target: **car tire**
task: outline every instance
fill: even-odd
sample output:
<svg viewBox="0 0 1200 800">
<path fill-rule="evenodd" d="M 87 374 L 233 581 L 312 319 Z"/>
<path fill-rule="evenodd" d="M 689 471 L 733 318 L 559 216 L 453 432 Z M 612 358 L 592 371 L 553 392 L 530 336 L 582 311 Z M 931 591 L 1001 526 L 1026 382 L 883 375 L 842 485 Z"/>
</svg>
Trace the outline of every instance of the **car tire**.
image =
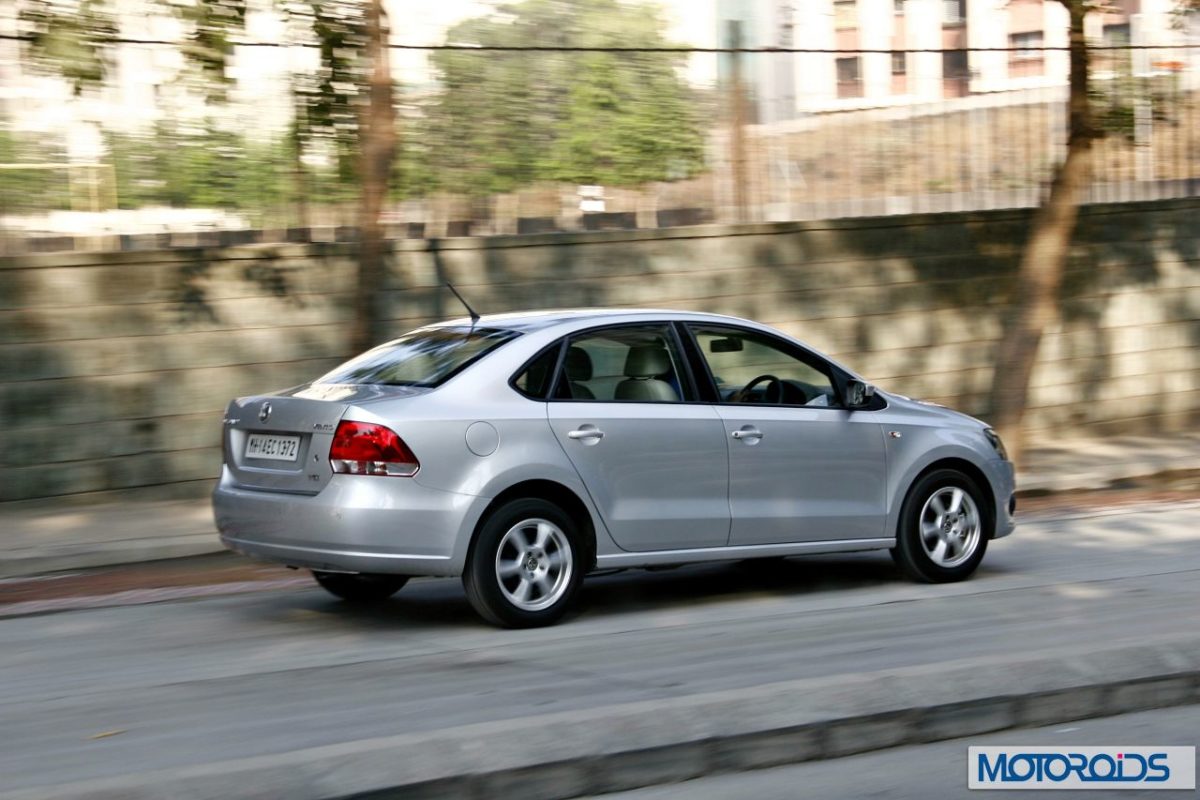
<svg viewBox="0 0 1200 800">
<path fill-rule="evenodd" d="M 920 582 L 939 583 L 963 580 L 974 572 L 984 556 L 992 531 L 993 522 L 980 488 L 966 475 L 954 469 L 939 469 L 921 477 L 910 490 L 901 509 L 896 547 L 891 550 L 892 557 L 906 575 Z"/>
<path fill-rule="evenodd" d="M 470 605 L 486 620 L 502 627 L 519 628 L 545 626 L 557 622 L 566 611 L 577 593 L 586 569 L 584 541 L 578 524 L 557 505 L 542 499 L 529 498 L 509 501 L 492 512 L 482 524 L 469 552 L 463 583 Z"/>
<path fill-rule="evenodd" d="M 352 603 L 365 605 L 383 602 L 400 590 L 410 579 L 406 576 L 379 574 L 357 574 L 324 572 L 314 570 L 312 574 L 317 583 L 323 588 L 340 599 Z"/>
</svg>

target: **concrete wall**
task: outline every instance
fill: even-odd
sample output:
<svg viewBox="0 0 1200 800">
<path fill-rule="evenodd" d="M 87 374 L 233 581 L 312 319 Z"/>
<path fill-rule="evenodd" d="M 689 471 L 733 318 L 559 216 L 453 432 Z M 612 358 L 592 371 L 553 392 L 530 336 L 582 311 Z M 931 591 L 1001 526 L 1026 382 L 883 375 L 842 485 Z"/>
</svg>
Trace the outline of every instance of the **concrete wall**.
<svg viewBox="0 0 1200 800">
<path fill-rule="evenodd" d="M 316 376 L 346 356 L 353 245 L 330 243 L 124 253 L 31 255 L 0 260 L 0 501 L 136 489 L 155 496 L 203 493 L 218 470 L 220 413 L 232 396 L 294 385 Z M 444 275 L 484 312 L 570 306 L 661 306 L 726 312 L 777 324 L 846 362 L 887 388 L 940 401 L 985 417 L 993 347 L 1014 288 L 1012 278 L 1029 219 L 1028 211 L 1005 211 L 727 227 L 447 240 L 435 257 L 422 241 L 397 241 L 387 297 L 396 334 L 426 321 L 462 314 L 454 299 L 436 288 Z M 1200 200 L 1093 206 L 1083 213 L 1064 294 L 1064 320 L 1048 334 L 1034 381 L 1032 426 L 1057 436 L 1189 428 L 1200 419 Z"/>
</svg>

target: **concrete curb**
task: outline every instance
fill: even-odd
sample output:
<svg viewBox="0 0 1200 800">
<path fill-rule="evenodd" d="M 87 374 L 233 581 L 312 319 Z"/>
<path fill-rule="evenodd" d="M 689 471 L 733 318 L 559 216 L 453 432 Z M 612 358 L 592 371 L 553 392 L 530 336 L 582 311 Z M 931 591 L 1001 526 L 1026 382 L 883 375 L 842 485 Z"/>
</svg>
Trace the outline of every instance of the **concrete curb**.
<svg viewBox="0 0 1200 800">
<path fill-rule="evenodd" d="M 225 551 L 215 530 L 211 532 L 153 538 L 139 538 L 93 543 L 82 543 L 41 548 L 27 548 L 5 553 L 0 566 L 0 578 L 22 577 L 62 571 L 131 564 L 212 554 Z"/>
<path fill-rule="evenodd" d="M 1017 472 L 1017 494 L 1046 494 L 1074 491 L 1099 490 L 1148 481 L 1162 482 L 1200 472 L 1200 435 L 1193 433 L 1178 433 L 1155 437 L 1133 436 L 1077 441 L 1067 444 L 1047 443 L 1031 456 L 1031 462 Z"/>
<path fill-rule="evenodd" d="M 673 782 L 707 775 L 836 757 L 885 748 L 1200 702 L 1200 639 L 1177 642 L 1160 641 L 1103 650 L 1068 652 L 1055 657 L 999 662 L 975 661 L 798 681 L 465 726 L 445 730 L 344 743 L 264 756 L 0 794 L 0 800 L 30 800 L 50 797 L 77 800 L 117 800 L 251 798 L 493 798 L 518 794 L 527 800 L 574 797 Z"/>
</svg>

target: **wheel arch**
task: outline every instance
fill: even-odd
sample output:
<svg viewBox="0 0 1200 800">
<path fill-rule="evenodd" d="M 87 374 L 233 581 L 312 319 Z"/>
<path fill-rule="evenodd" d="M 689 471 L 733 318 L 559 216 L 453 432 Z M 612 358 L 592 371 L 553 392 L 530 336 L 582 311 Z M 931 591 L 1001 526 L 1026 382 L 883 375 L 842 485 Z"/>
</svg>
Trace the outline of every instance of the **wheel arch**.
<svg viewBox="0 0 1200 800">
<path fill-rule="evenodd" d="M 597 548 L 595 525 L 588 505 L 570 488 L 553 480 L 541 479 L 527 479 L 512 485 L 493 497 L 480 515 L 474 527 L 467 553 L 468 563 L 481 530 L 494 511 L 511 500 L 530 498 L 540 499 L 557 505 L 580 524 L 586 550 L 584 556 L 585 574 L 595 569 Z"/>
<path fill-rule="evenodd" d="M 942 457 L 928 464 L 917 473 L 908 484 L 901 505 L 901 509 L 906 504 L 914 488 L 925 476 L 942 469 L 948 469 L 960 472 L 974 482 L 979 490 L 988 522 L 987 539 L 993 539 L 996 528 L 997 512 L 994 488 L 982 469 L 967 459 L 956 457 Z"/>
</svg>

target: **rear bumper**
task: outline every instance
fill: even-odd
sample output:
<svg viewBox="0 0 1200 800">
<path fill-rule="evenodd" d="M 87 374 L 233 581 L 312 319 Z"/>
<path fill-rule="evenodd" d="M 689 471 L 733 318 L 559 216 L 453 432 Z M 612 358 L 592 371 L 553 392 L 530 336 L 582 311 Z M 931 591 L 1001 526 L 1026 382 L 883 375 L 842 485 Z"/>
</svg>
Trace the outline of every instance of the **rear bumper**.
<svg viewBox="0 0 1200 800">
<path fill-rule="evenodd" d="M 308 496 L 237 488 L 226 470 L 213 493 L 214 517 L 224 546 L 249 556 L 289 565 L 321 570 L 440 576 L 461 575 L 466 548 L 460 536 L 469 538 L 479 497 L 432 490 L 410 479 L 336 475 L 318 495 Z"/>
</svg>

